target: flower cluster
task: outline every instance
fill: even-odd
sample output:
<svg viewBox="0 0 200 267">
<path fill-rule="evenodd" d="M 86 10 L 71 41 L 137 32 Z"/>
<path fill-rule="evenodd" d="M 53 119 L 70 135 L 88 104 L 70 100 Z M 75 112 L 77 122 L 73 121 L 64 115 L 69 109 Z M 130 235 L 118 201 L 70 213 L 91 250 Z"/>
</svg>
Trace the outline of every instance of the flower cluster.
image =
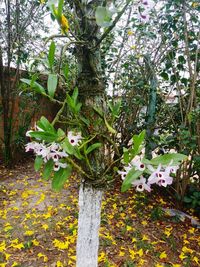
<svg viewBox="0 0 200 267">
<path fill-rule="evenodd" d="M 155 3 L 151 0 L 140 0 L 138 10 L 138 16 L 141 21 L 144 22 L 144 23 L 149 21 L 149 14 L 150 10 L 154 7 Z"/>
<path fill-rule="evenodd" d="M 134 168 L 135 171 L 140 171 L 144 172 L 150 176 L 146 179 L 142 174 L 139 178 L 139 179 L 132 181 L 132 185 L 136 187 L 136 190 L 141 192 L 142 191 L 147 190 L 149 193 L 151 190 L 151 185 L 153 184 L 157 184 L 157 185 L 166 187 L 167 185 L 171 185 L 173 181 L 171 174 L 175 174 L 177 170 L 180 167 L 176 166 L 172 166 L 173 162 L 172 162 L 167 166 L 162 166 L 160 163 L 156 169 L 151 165 L 144 164 L 139 156 L 137 156 L 126 166 L 124 166 L 124 170 L 122 171 L 118 171 L 118 172 L 121 176 L 122 180 L 126 180 L 125 179 L 130 170 Z"/>
<path fill-rule="evenodd" d="M 58 171 L 61 168 L 66 168 L 67 166 L 67 164 L 61 162 L 62 159 L 67 157 L 68 155 L 68 154 L 64 152 L 59 143 L 52 143 L 47 145 L 44 143 L 39 143 L 34 141 L 29 143 L 28 143 L 25 148 L 26 152 L 31 151 L 33 151 L 37 156 L 41 156 L 43 160 L 45 163 L 51 159 L 53 160 L 54 164 L 54 171 Z"/>
<path fill-rule="evenodd" d="M 45 142 L 40 143 L 35 141 L 26 144 L 25 149 L 26 152 L 31 151 L 33 151 L 37 156 L 41 156 L 45 164 L 48 160 L 53 160 L 54 164 L 54 171 L 58 171 L 61 168 L 66 168 L 67 164 L 63 162 L 66 157 L 68 157 L 68 155 L 63 149 L 59 143 L 55 143 L 55 142 L 48 144 L 43 143 Z M 71 131 L 69 131 L 67 136 L 70 144 L 73 146 L 76 146 L 82 138 L 81 133 L 75 133 Z M 27 136 L 30 136 L 30 131 L 28 131 Z"/>
</svg>

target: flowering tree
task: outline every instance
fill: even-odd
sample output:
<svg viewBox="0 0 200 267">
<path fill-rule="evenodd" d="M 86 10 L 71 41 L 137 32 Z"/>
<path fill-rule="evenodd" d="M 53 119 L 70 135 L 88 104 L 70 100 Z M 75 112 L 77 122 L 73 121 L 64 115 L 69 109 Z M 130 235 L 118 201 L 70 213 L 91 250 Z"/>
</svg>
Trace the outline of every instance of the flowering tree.
<svg viewBox="0 0 200 267">
<path fill-rule="evenodd" d="M 77 267 L 93 267 L 97 266 L 99 240 L 98 233 L 100 223 L 101 203 L 103 192 L 116 177 L 119 173 L 123 179 L 122 191 L 126 191 L 133 185 L 139 191 L 151 191 L 151 185 L 155 183 L 163 187 L 173 182 L 172 176 L 185 156 L 180 154 L 168 154 L 149 160 L 145 159 L 143 153 L 143 146 L 145 135 L 145 131 L 133 136 L 128 147 L 121 154 L 116 140 L 120 138 L 115 128 L 115 122 L 120 113 L 121 102 L 106 101 L 106 86 L 103 76 L 101 60 L 101 44 L 115 26 L 127 9 L 134 3 L 130 0 L 125 1 L 116 7 L 108 1 L 78 1 L 67 1 L 66 5 L 60 0 L 57 6 L 53 1 L 49 1 L 49 7 L 54 17 L 60 25 L 62 32 L 70 41 L 62 47 L 63 54 L 71 45 L 73 47 L 78 69 L 76 82 L 76 86 L 70 90 L 67 86 L 68 76 L 68 69 L 64 65 L 61 73 L 56 73 L 54 68 L 55 42 L 51 42 L 48 58 L 48 63 L 50 72 L 48 76 L 47 90 L 35 81 L 35 76 L 31 80 L 23 79 L 30 87 L 60 105 L 60 109 L 51 124 L 46 118 L 42 117 L 37 123 L 36 129 L 26 133 L 34 140 L 25 147 L 27 151 L 33 150 L 36 155 L 35 164 L 35 169 L 39 170 L 43 165 L 43 178 L 48 179 L 52 178 L 52 187 L 56 190 L 61 190 L 65 182 L 70 176 L 72 170 L 76 170 L 81 180 L 79 195 L 79 208 L 77 251 Z M 148 13 L 153 2 L 141 0 L 138 9 L 139 18 L 143 21 L 148 21 Z M 67 93 L 63 100 L 56 99 L 55 94 L 58 82 L 63 84 L 66 88 Z M 64 125 L 63 129 L 55 127 L 56 123 Z M 68 19 L 64 15 L 65 8 Z M 101 28 L 105 28 L 103 34 Z"/>
</svg>

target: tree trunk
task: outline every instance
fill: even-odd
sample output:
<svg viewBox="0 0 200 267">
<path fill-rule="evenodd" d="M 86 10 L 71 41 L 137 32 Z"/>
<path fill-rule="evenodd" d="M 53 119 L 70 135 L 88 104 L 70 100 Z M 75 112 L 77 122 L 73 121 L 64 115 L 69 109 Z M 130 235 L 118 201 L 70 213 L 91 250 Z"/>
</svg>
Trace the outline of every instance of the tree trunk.
<svg viewBox="0 0 200 267">
<path fill-rule="evenodd" d="M 78 228 L 77 251 L 77 260 L 76 267 L 98 267 L 98 258 L 99 236 L 99 231 L 101 216 L 101 203 L 102 199 L 103 191 L 95 188 L 91 186 L 85 186 L 83 182 L 80 187 L 79 194 L 79 209 Z"/>
<path fill-rule="evenodd" d="M 10 107 L 10 81 L 10 69 L 8 68 L 4 69 L 3 62 L 3 56 L 1 46 L 0 49 L 0 89 L 1 99 L 3 114 L 2 119 L 3 117 L 3 130 L 4 136 L 3 134 L 4 154 L 4 162 L 8 167 L 11 160 L 11 140 L 10 136 L 11 124 L 11 119 L 9 115 Z"/>
<path fill-rule="evenodd" d="M 106 87 L 103 77 L 100 46 L 98 42 L 100 37 L 100 27 L 96 24 L 95 15 L 95 11 L 98 5 L 102 5 L 103 1 L 99 0 L 88 4 L 74 0 L 75 19 L 80 23 L 76 31 L 78 38 L 83 43 L 76 43 L 75 48 L 75 54 L 77 61 L 78 68 L 77 85 L 79 92 L 79 96 L 83 105 L 82 110 L 84 116 L 89 121 L 89 125 L 83 131 L 90 136 L 96 136 L 93 140 L 93 142 L 99 142 L 103 145 L 99 149 L 88 155 L 88 165 L 83 165 L 82 167 L 85 172 L 91 174 L 93 179 L 92 181 L 87 179 L 87 177 L 82 177 L 84 180 L 81 185 L 79 195 L 79 208 L 78 229 L 77 250 L 76 254 L 77 258 L 77 267 L 98 267 L 99 230 L 101 217 L 101 202 L 103 193 L 102 188 L 106 187 L 103 182 L 106 163 L 108 157 L 105 153 L 105 140 L 102 134 L 106 128 L 102 119 L 94 110 L 95 107 L 106 113 L 105 91 Z"/>
</svg>

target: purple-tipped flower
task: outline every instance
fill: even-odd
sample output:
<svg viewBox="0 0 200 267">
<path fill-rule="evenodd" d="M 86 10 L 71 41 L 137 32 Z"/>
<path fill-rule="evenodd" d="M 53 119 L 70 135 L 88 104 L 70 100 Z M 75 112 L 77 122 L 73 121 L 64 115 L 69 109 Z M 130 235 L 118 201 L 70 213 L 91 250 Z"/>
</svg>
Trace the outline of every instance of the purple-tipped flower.
<svg viewBox="0 0 200 267">
<path fill-rule="evenodd" d="M 73 146 L 78 145 L 79 141 L 82 140 L 82 137 L 80 132 L 76 133 L 72 131 L 69 131 L 67 136 L 71 145 Z"/>
<path fill-rule="evenodd" d="M 135 167 L 136 170 L 143 171 L 145 170 L 145 164 L 142 162 L 140 157 L 138 156 L 136 156 L 131 162 L 130 164 Z"/>
<path fill-rule="evenodd" d="M 53 143 L 49 145 L 45 145 L 44 143 L 39 143 L 34 141 L 27 144 L 25 147 L 26 152 L 31 151 L 33 151 L 37 156 L 41 156 L 42 157 L 44 162 L 46 163 L 47 161 L 52 160 L 54 161 L 54 171 L 58 171 L 61 168 L 66 168 L 67 166 L 67 164 L 66 163 L 62 163 L 59 161 L 60 159 L 68 157 L 68 154 L 64 152 L 61 146 L 57 143 Z"/>
<path fill-rule="evenodd" d="M 66 163 L 56 162 L 54 165 L 54 171 L 57 171 L 61 168 L 66 168 L 67 166 L 67 164 Z"/>
<path fill-rule="evenodd" d="M 153 8 L 155 4 L 154 1 L 150 0 L 141 0 L 138 7 L 138 17 L 141 21 L 141 22 L 145 23 L 148 22 L 150 17 L 149 18 L 149 13 L 152 8 Z"/>
<path fill-rule="evenodd" d="M 149 13 L 146 11 L 142 11 L 144 12 L 139 12 L 138 17 L 139 18 L 141 22 L 146 23 L 148 22 L 150 17 L 149 18 Z"/>
<path fill-rule="evenodd" d="M 159 179 L 162 178 L 161 168 L 161 164 L 158 164 L 160 165 L 156 168 L 158 169 L 154 169 L 151 165 L 148 165 L 148 169 L 152 172 L 148 179 L 148 183 L 149 185 L 153 184 L 158 183 Z"/>
<path fill-rule="evenodd" d="M 141 191 L 147 190 L 149 193 L 151 190 L 150 186 L 146 181 L 146 180 L 142 175 L 141 177 L 133 182 L 132 185 L 136 187 L 136 191 L 143 192 Z"/>
<path fill-rule="evenodd" d="M 160 163 L 156 170 L 151 166 L 149 164 L 148 169 L 152 172 L 148 179 L 148 183 L 149 185 L 154 184 L 159 184 L 157 185 L 162 186 L 166 187 L 167 185 L 171 185 L 173 181 L 173 179 L 170 175 L 176 171 L 178 167 L 176 166 L 171 166 L 169 165 L 165 168 L 161 166 L 161 164 Z"/>
<path fill-rule="evenodd" d="M 40 152 L 40 150 L 41 152 L 44 146 L 43 144 L 33 141 L 34 142 L 30 142 L 25 145 L 25 151 L 27 152 L 32 151 L 36 154 Z"/>
<path fill-rule="evenodd" d="M 118 175 L 119 173 L 121 175 L 121 179 L 124 180 L 126 178 L 127 172 L 128 171 L 118 171 Z"/>
<path fill-rule="evenodd" d="M 146 9 L 147 9 L 151 10 L 154 6 L 155 5 L 154 1 L 150 0 L 141 0 L 140 2 L 142 6 Z"/>
</svg>

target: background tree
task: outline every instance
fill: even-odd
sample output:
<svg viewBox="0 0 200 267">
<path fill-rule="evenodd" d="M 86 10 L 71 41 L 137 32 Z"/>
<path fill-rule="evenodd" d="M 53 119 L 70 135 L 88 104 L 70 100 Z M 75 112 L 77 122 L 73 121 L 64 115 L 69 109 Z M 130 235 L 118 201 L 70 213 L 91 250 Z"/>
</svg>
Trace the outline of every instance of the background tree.
<svg viewBox="0 0 200 267">
<path fill-rule="evenodd" d="M 12 161 L 12 153 L 13 129 L 13 122 L 14 124 L 13 116 L 16 97 L 19 92 L 17 92 L 19 78 L 21 74 L 20 69 L 26 67 L 27 60 L 32 56 L 37 54 L 42 50 L 41 41 L 42 43 L 41 37 L 38 45 L 39 29 L 44 28 L 43 23 L 44 9 L 40 2 L 41 1 L 25 1 L 17 0 L 13 2 L 8 0 L 1 3 L 0 6 L 0 86 L 3 120 L 3 128 L 4 136 L 2 141 L 3 143 L 4 158 L 6 165 L 10 165 Z M 38 33 L 33 35 L 33 32 Z"/>
<path fill-rule="evenodd" d="M 116 28 L 115 36 L 125 34 L 126 37 L 121 50 L 122 43 L 118 44 L 118 38 L 113 37 L 113 42 L 108 53 L 109 56 L 108 73 L 115 73 L 110 80 L 113 82 L 114 93 L 118 98 L 121 94 L 126 101 L 122 101 L 124 111 L 119 118 L 118 128 L 123 136 L 122 140 L 129 140 L 129 135 L 133 128 L 147 128 L 147 147 L 150 154 L 158 146 L 162 151 L 176 148 L 178 151 L 183 152 L 190 156 L 192 160 L 183 166 L 183 170 L 178 174 L 176 191 L 179 197 L 183 198 L 190 182 L 190 177 L 198 177 L 199 163 L 199 127 L 198 118 L 199 110 L 198 106 L 199 100 L 198 92 L 199 76 L 199 22 L 198 18 L 199 10 L 199 4 L 192 1 L 159 1 L 151 15 L 149 22 L 145 24 L 138 24 L 133 17 L 134 11 L 133 9 L 131 19 L 125 29 L 121 28 Z M 152 81 L 150 80 L 152 72 L 157 82 L 156 90 L 152 90 Z M 121 56 L 116 70 L 115 65 L 115 55 Z M 122 127 L 124 123 L 127 125 L 131 125 L 130 129 Z M 186 178 L 181 178 L 184 172 Z"/>
</svg>

